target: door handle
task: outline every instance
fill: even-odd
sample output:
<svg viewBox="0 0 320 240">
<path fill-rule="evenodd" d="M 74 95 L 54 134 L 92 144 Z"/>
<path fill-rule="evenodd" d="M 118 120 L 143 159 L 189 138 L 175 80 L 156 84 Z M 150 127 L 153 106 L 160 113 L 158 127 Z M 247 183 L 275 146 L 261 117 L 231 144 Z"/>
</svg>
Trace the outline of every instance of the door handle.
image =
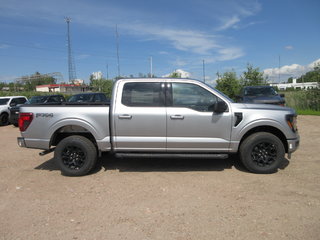
<svg viewBox="0 0 320 240">
<path fill-rule="evenodd" d="M 127 114 L 123 114 L 125 115 L 119 115 L 118 118 L 121 119 L 132 119 L 132 116 Z"/>
<path fill-rule="evenodd" d="M 184 118 L 184 116 L 180 115 L 173 115 L 169 117 L 173 120 L 183 120 Z"/>
</svg>

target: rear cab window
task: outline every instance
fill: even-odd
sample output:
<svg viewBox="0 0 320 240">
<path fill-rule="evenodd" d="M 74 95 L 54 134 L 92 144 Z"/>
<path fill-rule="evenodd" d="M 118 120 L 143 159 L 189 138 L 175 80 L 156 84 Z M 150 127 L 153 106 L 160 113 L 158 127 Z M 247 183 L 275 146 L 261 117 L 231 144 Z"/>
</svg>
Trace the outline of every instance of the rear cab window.
<svg viewBox="0 0 320 240">
<path fill-rule="evenodd" d="M 159 82 L 129 82 L 124 84 L 121 102 L 123 105 L 131 107 L 163 107 L 164 105 L 164 93 L 163 88 L 164 84 Z"/>
</svg>

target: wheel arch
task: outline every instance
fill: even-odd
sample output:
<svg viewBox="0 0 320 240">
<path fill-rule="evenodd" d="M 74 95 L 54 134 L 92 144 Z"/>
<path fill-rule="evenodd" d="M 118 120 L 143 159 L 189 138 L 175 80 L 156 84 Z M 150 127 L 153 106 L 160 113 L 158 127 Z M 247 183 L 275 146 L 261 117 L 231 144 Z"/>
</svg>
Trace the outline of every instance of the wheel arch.
<svg viewBox="0 0 320 240">
<path fill-rule="evenodd" d="M 272 134 L 279 138 L 283 144 L 286 154 L 288 151 L 288 144 L 286 138 L 286 137 L 282 131 L 277 128 L 272 126 L 267 126 L 267 125 L 265 126 L 261 126 L 255 127 L 247 131 L 242 137 L 240 141 L 239 146 L 241 146 L 242 142 L 249 136 L 255 133 L 260 132 L 267 132 Z"/>
<path fill-rule="evenodd" d="M 57 129 L 52 135 L 50 141 L 50 147 L 53 146 L 57 146 L 59 143 L 60 142 L 67 137 L 74 135 L 82 136 L 87 138 L 88 139 L 97 147 L 97 143 L 95 138 L 93 134 L 86 128 L 85 127 L 73 124 L 68 125 L 64 126 L 63 126 Z"/>
</svg>

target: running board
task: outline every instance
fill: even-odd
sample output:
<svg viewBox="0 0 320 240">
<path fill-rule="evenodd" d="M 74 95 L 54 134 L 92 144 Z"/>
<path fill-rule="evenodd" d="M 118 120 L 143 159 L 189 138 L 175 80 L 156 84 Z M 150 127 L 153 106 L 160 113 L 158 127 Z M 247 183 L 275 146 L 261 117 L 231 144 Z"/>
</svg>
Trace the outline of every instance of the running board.
<svg viewBox="0 0 320 240">
<path fill-rule="evenodd" d="M 224 159 L 228 158 L 228 154 L 200 154 L 190 153 L 186 154 L 178 153 L 174 154 L 176 153 L 117 153 L 114 155 L 118 158 L 190 158 L 197 158 L 216 159 Z"/>
</svg>

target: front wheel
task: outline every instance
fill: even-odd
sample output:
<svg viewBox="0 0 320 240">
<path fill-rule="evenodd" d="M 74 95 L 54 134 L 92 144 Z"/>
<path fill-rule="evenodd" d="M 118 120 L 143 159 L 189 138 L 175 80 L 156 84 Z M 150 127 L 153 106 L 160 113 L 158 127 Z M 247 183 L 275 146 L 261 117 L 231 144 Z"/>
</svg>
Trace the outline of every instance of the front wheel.
<svg viewBox="0 0 320 240">
<path fill-rule="evenodd" d="M 74 135 L 75 136 L 70 136 L 63 139 L 57 146 L 54 153 L 54 157 L 61 170 L 61 174 L 68 176 L 82 176 L 87 174 L 91 170 L 92 170 L 96 163 L 97 159 L 97 151 L 95 145 L 88 139 L 82 136 Z"/>
<path fill-rule="evenodd" d="M 285 151 L 283 144 L 280 139 L 276 136 L 270 133 L 264 132 L 259 132 L 251 135 L 246 138 L 242 143 L 240 147 L 240 157 L 242 162 L 246 168 L 250 171 L 254 173 L 272 173 L 277 171 L 284 159 Z"/>
</svg>

